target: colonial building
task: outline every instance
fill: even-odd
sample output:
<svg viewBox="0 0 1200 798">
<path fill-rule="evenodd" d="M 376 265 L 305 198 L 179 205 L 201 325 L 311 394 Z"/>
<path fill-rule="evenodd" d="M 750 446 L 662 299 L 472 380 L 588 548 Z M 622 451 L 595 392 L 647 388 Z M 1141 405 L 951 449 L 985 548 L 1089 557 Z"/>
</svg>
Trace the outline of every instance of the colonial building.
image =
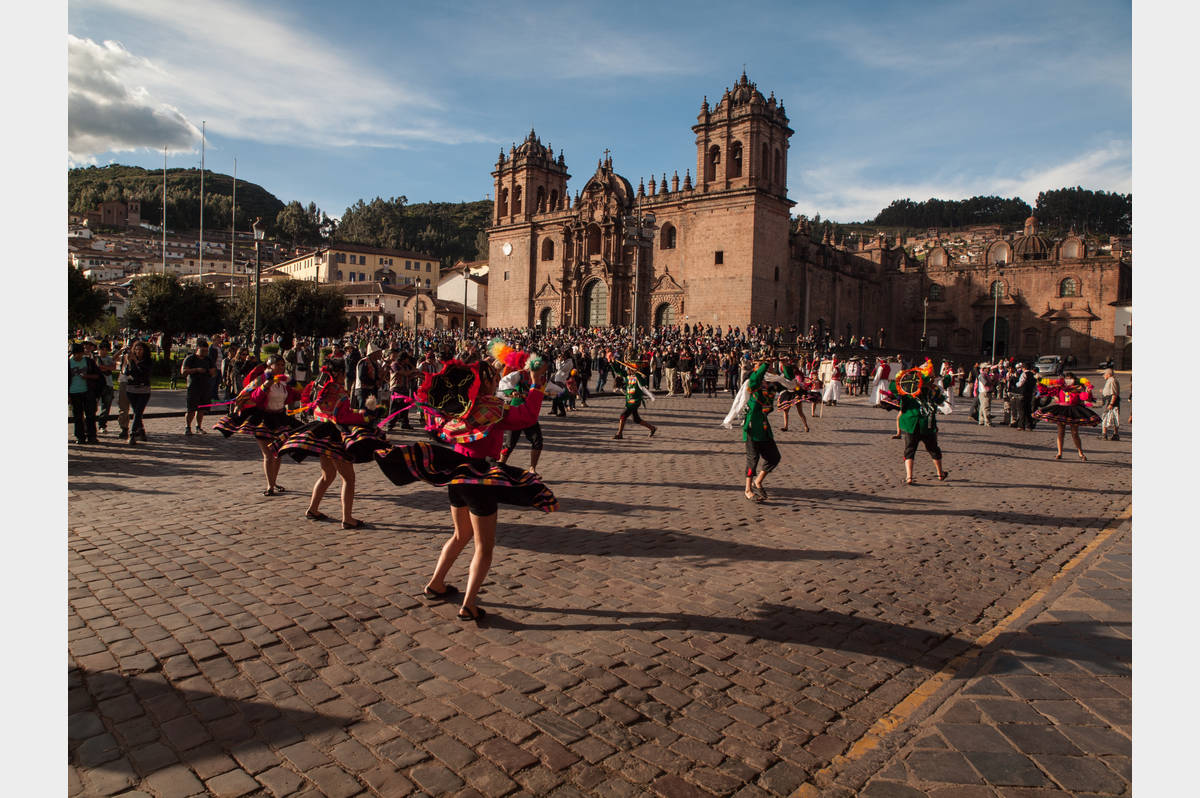
<svg viewBox="0 0 1200 798">
<path fill-rule="evenodd" d="M 1027 357 L 1050 353 L 1074 356 L 1083 366 L 1110 357 L 1122 365 L 1131 365 L 1131 321 L 1127 321 L 1131 296 L 1131 260 L 1120 241 L 1106 252 L 1091 246 L 1073 230 L 1056 242 L 1040 233 L 1037 218 L 1028 218 L 1020 235 L 994 238 L 985 242 L 981 257 L 966 263 L 952 259 L 942 245 L 930 248 L 923 268 L 895 283 L 892 296 L 908 310 L 899 321 L 900 331 L 907 339 L 924 333 L 929 349 L 989 357 L 993 349 L 997 356 Z"/>
<path fill-rule="evenodd" d="M 415 283 L 400 287 L 379 281 L 357 282 L 353 284 L 345 283 L 340 286 L 345 298 L 345 309 L 353 325 L 362 322 L 381 328 L 400 327 L 412 327 L 424 329 L 461 329 L 464 317 L 464 306 L 460 303 L 438 298 L 422 288 L 418 289 Z M 481 326 L 482 316 L 477 311 L 467 308 L 465 315 L 468 326 Z"/>
<path fill-rule="evenodd" d="M 437 259 L 429 255 L 412 251 L 370 247 L 356 244 L 334 243 L 283 261 L 278 266 L 293 279 L 314 280 L 321 283 L 342 283 L 379 282 L 393 286 L 416 285 L 429 289 L 436 285 L 440 275 L 440 268 Z"/>
<path fill-rule="evenodd" d="M 763 95 L 744 73 L 712 108 L 705 97 L 693 127 L 697 174 L 640 180 L 637 189 L 614 169 L 611 157 L 602 158 L 572 202 L 566 160 L 532 130 L 522 143 L 500 153 L 493 172 L 495 199 L 489 237 L 489 327 L 675 325 L 819 327 L 838 337 L 867 336 L 893 347 L 974 359 L 991 353 L 994 325 L 997 356 L 1060 353 L 1086 362 L 1108 356 L 1128 365 L 1130 257 L 1118 241 L 1110 252 L 1090 247 L 1076 234 L 1055 242 L 1039 234 L 1032 218 L 1021 235 L 1006 235 L 1003 226 L 984 226 L 967 231 L 975 257 L 952 257 L 943 245 L 922 246 L 923 262 L 885 236 L 847 246 L 816 240 L 804 225 L 792 232 L 786 182 L 790 129 L 782 101 Z"/>
<path fill-rule="evenodd" d="M 445 272 L 437 286 L 436 295 L 439 299 L 461 302 L 483 319 L 482 324 L 487 327 L 487 318 L 488 264 L 482 261 L 459 261 L 453 268 Z"/>
</svg>

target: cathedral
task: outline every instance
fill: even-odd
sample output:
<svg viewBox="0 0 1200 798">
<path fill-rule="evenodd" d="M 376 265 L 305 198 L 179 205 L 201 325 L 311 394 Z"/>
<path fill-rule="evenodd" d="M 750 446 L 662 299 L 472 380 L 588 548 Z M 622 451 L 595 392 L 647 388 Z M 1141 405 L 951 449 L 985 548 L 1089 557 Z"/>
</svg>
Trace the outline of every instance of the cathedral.
<svg viewBox="0 0 1200 798">
<path fill-rule="evenodd" d="M 1123 253 L 1097 253 L 1076 236 L 1055 244 L 1038 235 L 1033 218 L 1020 238 L 999 236 L 978 262 L 951 262 L 943 248 L 934 247 L 923 261 L 912 256 L 900 242 L 884 238 L 848 246 L 813 239 L 803 225 L 793 233 L 787 187 L 789 138 L 793 135 L 782 101 L 762 93 L 744 72 L 712 108 L 705 97 L 692 128 L 696 149 L 695 168 L 640 180 L 637 188 L 616 171 L 607 154 L 572 199 L 566 161 L 531 130 L 523 142 L 500 154 L 495 166 L 493 220 L 488 230 L 489 296 L 488 327 L 719 325 L 725 328 L 754 324 L 829 330 L 835 337 L 885 334 L 888 346 L 931 349 L 971 359 L 990 352 L 995 331 L 996 355 L 1074 354 L 1083 359 L 1104 356 L 1120 360 L 1132 331 L 1121 330 L 1121 303 L 1128 307 L 1128 263 Z M 1008 280 L 996 279 L 1007 265 Z"/>
</svg>

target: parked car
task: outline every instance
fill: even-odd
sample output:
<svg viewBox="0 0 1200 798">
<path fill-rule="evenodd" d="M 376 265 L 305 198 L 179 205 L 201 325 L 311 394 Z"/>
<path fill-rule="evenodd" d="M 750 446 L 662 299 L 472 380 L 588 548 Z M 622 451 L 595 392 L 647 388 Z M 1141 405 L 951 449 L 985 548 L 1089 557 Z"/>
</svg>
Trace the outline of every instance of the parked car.
<svg viewBox="0 0 1200 798">
<path fill-rule="evenodd" d="M 1037 359 L 1034 365 L 1034 369 L 1038 375 L 1045 375 L 1056 376 L 1062 373 L 1064 366 L 1064 358 L 1060 355 L 1043 355 Z"/>
<path fill-rule="evenodd" d="M 1111 368 L 1115 368 L 1113 358 L 1109 358 L 1099 363 L 1097 367 L 1097 371 L 1102 371 Z"/>
</svg>

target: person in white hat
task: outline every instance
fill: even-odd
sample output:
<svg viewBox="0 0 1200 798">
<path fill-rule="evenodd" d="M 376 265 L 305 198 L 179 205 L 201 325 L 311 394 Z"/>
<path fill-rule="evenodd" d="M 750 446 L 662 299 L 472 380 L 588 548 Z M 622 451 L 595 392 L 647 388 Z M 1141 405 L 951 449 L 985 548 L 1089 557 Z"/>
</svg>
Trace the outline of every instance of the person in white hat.
<svg viewBox="0 0 1200 798">
<path fill-rule="evenodd" d="M 365 407 L 366 397 L 375 396 L 378 390 L 381 371 L 382 349 L 372 341 L 368 346 L 366 356 L 359 360 L 355 368 L 355 380 L 353 398 L 353 409 L 360 410 Z"/>
</svg>

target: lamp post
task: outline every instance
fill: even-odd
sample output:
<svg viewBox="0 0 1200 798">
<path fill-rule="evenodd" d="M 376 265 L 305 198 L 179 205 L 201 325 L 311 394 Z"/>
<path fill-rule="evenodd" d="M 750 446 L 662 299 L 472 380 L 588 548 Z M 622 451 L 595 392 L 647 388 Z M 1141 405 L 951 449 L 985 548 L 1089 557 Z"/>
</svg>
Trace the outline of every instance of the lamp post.
<svg viewBox="0 0 1200 798">
<path fill-rule="evenodd" d="M 256 219 L 252 225 L 255 249 L 255 282 L 254 305 L 253 333 L 254 353 L 255 360 L 259 359 L 260 353 L 260 286 L 261 282 L 260 253 L 260 243 L 263 239 L 265 231 L 260 228 L 261 217 Z"/>
<path fill-rule="evenodd" d="M 923 321 L 922 334 L 920 342 L 920 347 L 923 352 L 925 350 L 927 337 L 927 326 L 928 296 L 923 298 Z"/>
<path fill-rule="evenodd" d="M 640 267 L 640 253 L 643 243 L 652 239 L 656 220 L 653 214 L 642 214 L 642 200 L 639 196 L 636 216 L 624 216 L 625 230 L 625 239 L 627 243 L 631 242 L 635 245 L 633 282 L 631 342 L 636 349 L 638 317 L 638 298 Z"/>
<path fill-rule="evenodd" d="M 996 340 L 998 313 L 998 302 L 1000 294 L 1003 288 L 1002 277 L 1003 279 L 1003 270 L 998 268 L 997 279 L 993 284 L 994 305 L 993 324 L 993 335 L 990 362 L 995 363 Z"/>
<path fill-rule="evenodd" d="M 465 347 L 467 334 L 467 302 L 468 292 L 469 266 L 464 265 L 463 270 L 464 285 L 463 296 L 462 337 L 465 351 Z"/>
</svg>

